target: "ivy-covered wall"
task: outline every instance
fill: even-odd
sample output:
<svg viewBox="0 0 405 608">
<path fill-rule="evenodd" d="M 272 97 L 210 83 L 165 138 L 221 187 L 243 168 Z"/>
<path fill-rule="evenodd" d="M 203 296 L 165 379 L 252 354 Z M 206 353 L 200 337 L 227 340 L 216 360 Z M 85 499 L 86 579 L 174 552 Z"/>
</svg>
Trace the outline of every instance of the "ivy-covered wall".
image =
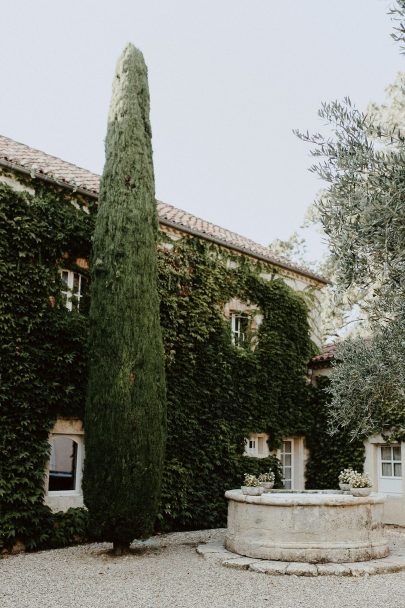
<svg viewBox="0 0 405 608">
<path fill-rule="evenodd" d="M 67 313 L 61 300 L 61 284 L 58 273 L 64 255 L 68 255 L 67 263 L 88 255 L 91 218 L 71 205 L 63 192 L 57 193 L 42 187 L 40 181 L 36 186 L 36 197 L 16 192 L 7 186 L 0 184 L 0 350 L 1 372 L 0 397 L 0 544 L 12 545 L 16 539 L 23 541 L 28 548 L 34 548 L 50 541 L 52 534 L 52 523 L 49 510 L 43 505 L 44 473 L 49 451 L 48 434 L 57 415 L 82 415 L 86 378 L 85 367 L 85 336 L 88 328 L 85 315 Z"/>
<path fill-rule="evenodd" d="M 328 410 L 327 405 L 329 397 L 324 390 L 330 380 L 324 376 L 319 376 L 314 384 L 308 388 L 308 407 L 311 411 L 313 421 L 311 432 L 307 434 L 306 443 L 310 455 L 306 468 L 306 488 L 311 489 L 330 489 L 336 487 L 338 474 L 344 468 L 351 467 L 358 471 L 363 471 L 365 452 L 364 444 L 362 439 L 351 440 L 349 434 L 345 431 L 341 431 L 331 436 L 327 431 L 328 427 Z"/>
<path fill-rule="evenodd" d="M 201 241 L 182 241 L 170 249 L 162 249 L 160 253 L 160 288 L 162 304 L 162 321 L 167 354 L 168 418 L 168 440 L 161 517 L 161 524 L 164 529 L 220 526 L 225 524 L 226 506 L 223 496 L 225 490 L 239 485 L 249 459 L 243 456 L 245 439 L 252 432 L 268 432 L 274 447 L 283 436 L 304 432 L 309 425 L 300 403 L 305 402 L 306 382 L 306 365 L 311 353 L 306 307 L 301 297 L 291 290 L 279 279 L 267 282 L 259 277 L 260 268 L 239 257 L 237 269 L 228 269 L 222 250 Z M 229 322 L 224 319 L 224 306 L 233 298 L 256 305 L 264 317 L 258 331 L 256 348 L 247 343 L 245 349 L 232 345 Z M 256 467 L 269 466 L 258 459 L 253 459 Z"/>
<path fill-rule="evenodd" d="M 272 467 L 281 481 L 276 458 L 260 459 L 243 456 L 245 438 L 252 432 L 268 432 L 272 448 L 285 436 L 306 434 L 308 447 L 313 448 L 308 479 L 310 486 L 335 485 L 339 466 L 355 463 L 346 443 L 339 460 L 329 458 L 325 411 L 322 401 L 306 382 L 306 367 L 313 350 L 309 335 L 306 306 L 300 295 L 294 292 L 276 275 L 271 282 L 260 278 L 261 266 L 242 256 L 235 257 L 236 268 L 230 268 L 229 255 L 216 245 L 197 239 L 184 239 L 173 243 L 162 233 L 162 245 L 159 251 L 159 285 L 166 360 L 168 392 L 168 439 L 161 506 L 157 527 L 166 530 L 224 526 L 226 521 L 225 489 L 240 485 L 244 472 L 259 472 Z M 35 197 L 0 184 L 0 278 L 2 289 L 0 316 L 2 375 L 0 393 L 0 545 L 10 546 L 19 538 L 30 548 L 61 544 L 61 530 L 67 530 L 73 538 L 75 515 L 69 514 L 68 524 L 64 525 L 43 505 L 44 471 L 49 453 L 48 434 L 57 416 L 82 416 L 86 381 L 86 350 L 87 328 L 86 304 L 82 302 L 80 312 L 68 312 L 61 301 L 60 267 L 86 272 L 74 266 L 76 258 L 89 258 L 95 207 L 89 204 L 89 214 L 71 204 L 72 194 L 35 180 Z M 260 312 L 263 319 L 256 336 L 252 334 L 244 349 L 232 345 L 229 322 L 224 317 L 224 307 L 233 297 L 248 302 Z M 77 516 L 82 537 L 83 513 Z"/>
</svg>

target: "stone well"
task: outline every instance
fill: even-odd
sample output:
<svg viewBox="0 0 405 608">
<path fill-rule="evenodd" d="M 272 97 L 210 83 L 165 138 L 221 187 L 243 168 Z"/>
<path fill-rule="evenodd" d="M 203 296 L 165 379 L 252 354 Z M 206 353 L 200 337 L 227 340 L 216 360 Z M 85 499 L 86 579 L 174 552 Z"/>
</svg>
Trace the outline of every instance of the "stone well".
<svg viewBox="0 0 405 608">
<path fill-rule="evenodd" d="M 269 560 L 316 563 L 333 562 L 338 563 L 364 561 L 388 556 L 389 550 L 383 531 L 382 519 L 385 496 L 381 494 L 372 494 L 367 497 L 358 498 L 338 491 L 305 491 L 301 492 L 271 491 L 260 496 L 246 496 L 239 490 L 231 490 L 224 493 L 228 501 L 228 526 L 225 539 L 225 547 L 230 551 L 249 557 Z"/>
</svg>

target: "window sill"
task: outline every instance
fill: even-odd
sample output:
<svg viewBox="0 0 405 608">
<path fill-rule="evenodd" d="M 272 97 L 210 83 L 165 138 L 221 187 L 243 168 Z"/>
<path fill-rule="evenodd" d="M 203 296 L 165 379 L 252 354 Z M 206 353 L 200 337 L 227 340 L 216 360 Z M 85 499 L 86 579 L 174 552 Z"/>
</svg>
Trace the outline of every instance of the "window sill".
<svg viewBox="0 0 405 608">
<path fill-rule="evenodd" d="M 68 490 L 64 491 L 48 491 L 46 495 L 46 496 L 50 497 L 67 496 L 82 496 L 82 492 L 81 492 L 77 490 L 73 490 L 69 491 Z"/>
</svg>

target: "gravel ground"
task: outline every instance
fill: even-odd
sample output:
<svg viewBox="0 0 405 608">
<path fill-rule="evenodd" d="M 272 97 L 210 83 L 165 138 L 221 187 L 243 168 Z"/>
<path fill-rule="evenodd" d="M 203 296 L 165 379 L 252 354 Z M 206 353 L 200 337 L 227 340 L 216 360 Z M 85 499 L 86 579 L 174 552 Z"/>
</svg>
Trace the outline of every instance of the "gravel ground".
<svg viewBox="0 0 405 608">
<path fill-rule="evenodd" d="M 133 554 L 120 558 L 115 558 L 108 554 L 109 545 L 95 544 L 9 557 L 0 561 L 0 608 L 187 608 L 191 607 L 212 608 L 246 608 L 250 606 L 257 608 L 368 608 L 405 607 L 405 572 L 359 578 L 337 577 L 324 577 L 268 576 L 252 572 L 229 569 L 198 555 L 195 550 L 196 544 L 223 537 L 223 530 L 163 535 L 135 548 Z M 397 534 L 396 542 L 405 543 L 405 535 Z"/>
</svg>

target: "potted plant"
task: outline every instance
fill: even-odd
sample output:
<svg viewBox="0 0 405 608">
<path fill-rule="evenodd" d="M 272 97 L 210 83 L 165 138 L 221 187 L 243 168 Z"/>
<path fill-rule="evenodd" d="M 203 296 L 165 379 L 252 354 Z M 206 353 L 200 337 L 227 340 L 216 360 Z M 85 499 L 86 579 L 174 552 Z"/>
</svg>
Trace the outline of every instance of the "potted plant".
<svg viewBox="0 0 405 608">
<path fill-rule="evenodd" d="M 350 466 L 349 468 L 343 469 L 340 473 L 338 478 L 339 484 L 340 489 L 343 491 L 350 491 L 350 485 L 351 477 L 354 471 Z"/>
<path fill-rule="evenodd" d="M 241 486 L 242 493 L 246 495 L 256 496 L 260 496 L 264 492 L 264 488 L 262 487 L 261 482 L 255 475 L 245 474 L 244 479 L 244 485 Z"/>
<path fill-rule="evenodd" d="M 258 478 L 262 487 L 265 489 L 263 490 L 269 490 L 273 488 L 275 480 L 275 476 L 274 472 L 270 471 L 269 472 L 261 474 L 260 474 Z"/>
<path fill-rule="evenodd" d="M 354 471 L 351 477 L 350 486 L 350 490 L 352 495 L 358 497 L 363 497 L 368 496 L 371 492 L 372 482 L 370 478 L 367 473 L 362 474 Z"/>
</svg>

